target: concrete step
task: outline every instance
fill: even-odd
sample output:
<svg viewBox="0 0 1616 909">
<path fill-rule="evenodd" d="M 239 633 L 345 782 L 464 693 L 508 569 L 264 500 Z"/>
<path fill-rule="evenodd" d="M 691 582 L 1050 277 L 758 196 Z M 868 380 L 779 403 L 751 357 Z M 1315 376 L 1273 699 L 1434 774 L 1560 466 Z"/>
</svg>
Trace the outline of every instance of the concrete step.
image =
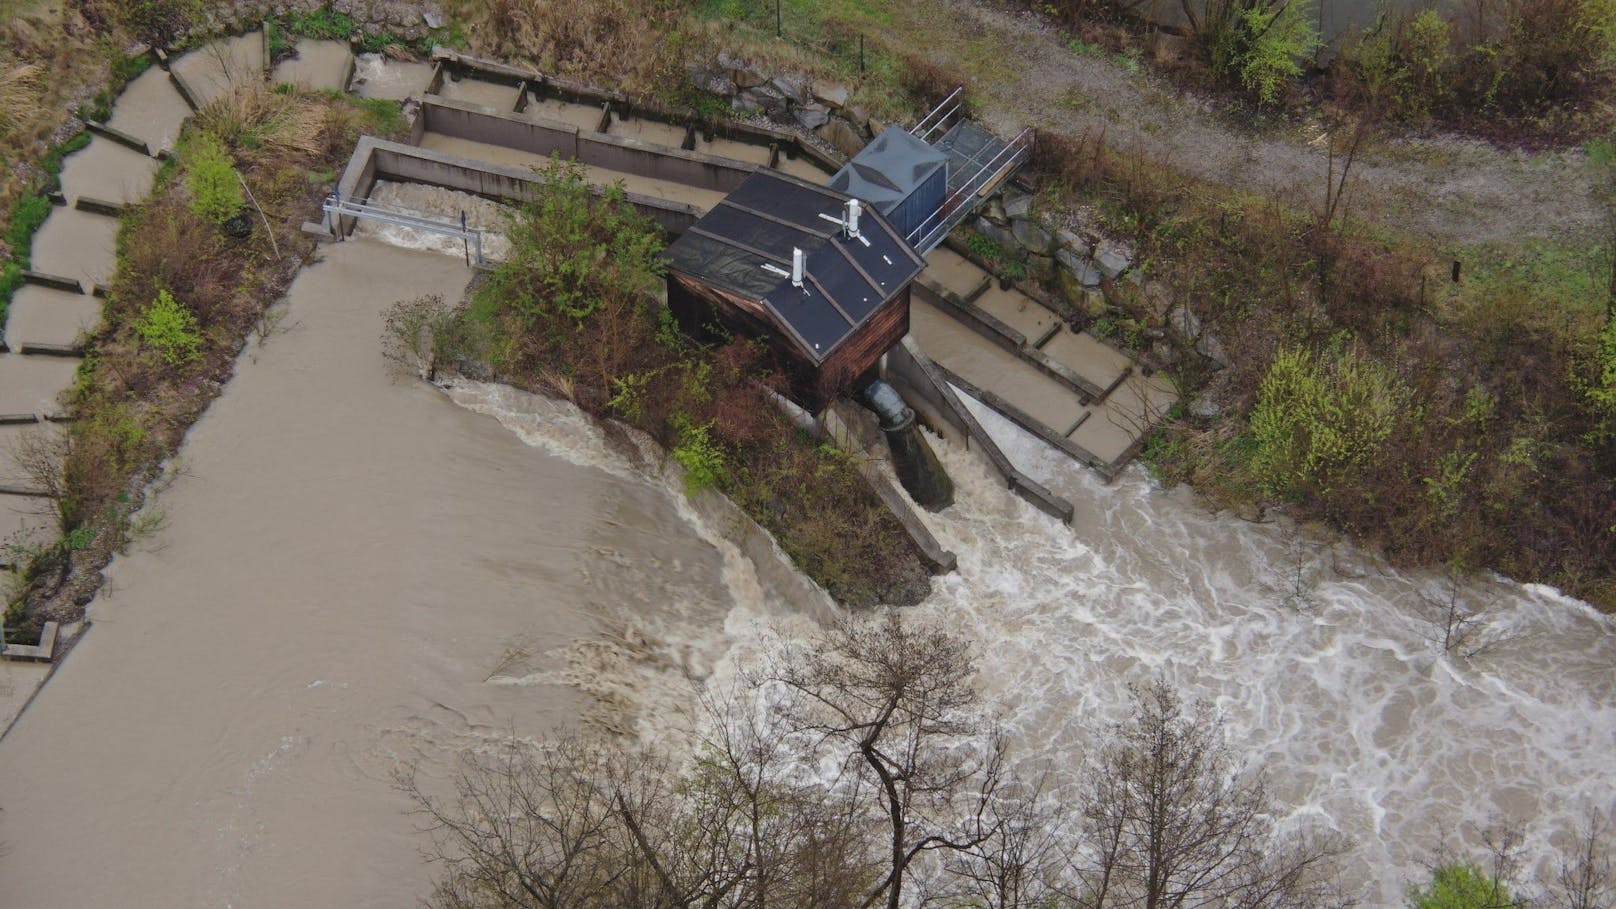
<svg viewBox="0 0 1616 909">
<path fill-rule="evenodd" d="M 79 364 L 75 359 L 52 356 L 33 356 L 16 353 L 0 354 L 0 414 L 57 414 L 63 409 L 58 400 L 60 393 L 70 386 Z"/>
<path fill-rule="evenodd" d="M 5 328 L 6 343 L 13 350 L 26 352 L 31 345 L 46 345 L 71 348 L 79 346 L 82 338 L 99 324 L 103 304 L 99 298 L 36 285 L 25 285 L 14 294 Z"/>
<path fill-rule="evenodd" d="M 107 126 L 144 141 L 151 153 L 173 148 L 184 122 L 192 114 L 189 107 L 170 81 L 166 71 L 153 65 L 129 83 L 114 102 Z"/>
<path fill-rule="evenodd" d="M 354 72 L 355 61 L 349 45 L 342 41 L 326 41 L 304 38 L 296 42 L 296 55 L 276 62 L 270 80 L 276 84 L 288 83 L 314 90 L 345 91 Z"/>
<path fill-rule="evenodd" d="M 30 264 L 34 270 L 81 281 L 85 286 L 108 283 L 115 269 L 116 263 L 115 243 L 119 223 L 116 218 L 69 208 L 55 207 L 34 237 Z"/>
<path fill-rule="evenodd" d="M 103 136 L 94 136 L 86 148 L 68 157 L 64 163 L 61 175 L 62 192 L 71 204 L 83 196 L 116 204 L 129 204 L 144 199 L 150 192 L 155 174 L 160 164 L 157 160 Z"/>
<path fill-rule="evenodd" d="M 1127 356 L 1085 332 L 1074 333 L 1063 327 L 1044 341 L 1039 350 L 1056 363 L 1072 371 L 1086 384 L 1098 390 L 1096 397 L 1103 398 L 1132 371 L 1132 361 Z"/>
<path fill-rule="evenodd" d="M 0 495 L 0 570 L 13 568 L 20 562 L 26 549 L 49 542 L 57 522 L 53 503 L 46 499 L 5 495 Z"/>
</svg>

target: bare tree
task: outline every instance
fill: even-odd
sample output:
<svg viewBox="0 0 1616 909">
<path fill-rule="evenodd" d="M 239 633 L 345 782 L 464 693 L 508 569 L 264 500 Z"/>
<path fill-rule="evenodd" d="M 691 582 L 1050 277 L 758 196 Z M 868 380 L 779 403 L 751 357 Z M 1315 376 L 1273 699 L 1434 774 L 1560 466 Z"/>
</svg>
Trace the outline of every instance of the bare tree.
<svg viewBox="0 0 1616 909">
<path fill-rule="evenodd" d="M 1032 782 L 1010 781 L 991 803 L 984 824 L 992 833 L 971 850 L 945 854 L 943 865 L 946 875 L 946 894 L 962 905 L 995 909 L 1030 909 L 1055 905 L 1061 874 L 1069 863 L 1063 808 L 1045 795 L 1045 777 Z"/>
<path fill-rule="evenodd" d="M 1599 811 L 1590 808 L 1578 833 L 1574 851 L 1561 859 L 1556 876 L 1549 886 L 1551 905 L 1559 909 L 1609 909 L 1616 904 L 1616 865 L 1613 861 L 1608 840 L 1609 822 Z"/>
<path fill-rule="evenodd" d="M 618 752 L 572 740 L 561 740 L 551 748 L 530 749 L 513 740 L 492 756 L 469 753 L 455 779 L 455 796 L 447 802 L 428 796 L 412 771 L 397 776 L 398 787 L 412 798 L 434 837 L 429 857 L 445 866 L 429 904 L 439 909 L 565 909 L 605 905 L 603 898 L 634 870 L 624 861 L 614 795 L 599 783 L 621 759 Z"/>
<path fill-rule="evenodd" d="M 906 875 L 919 857 L 934 851 L 968 853 L 999 834 L 1004 824 L 992 812 L 1005 778 L 1004 751 L 999 731 L 983 720 L 972 680 L 976 669 L 967 642 L 940 630 L 912 627 L 895 611 L 876 621 L 848 620 L 805 646 L 786 647 L 770 669 L 770 677 L 795 695 L 784 708 L 792 726 L 811 737 L 812 754 L 838 756 L 845 772 L 866 782 L 888 830 L 884 876 L 859 905 L 866 907 L 884 902 L 888 909 L 898 909 L 903 899 Z"/>
<path fill-rule="evenodd" d="M 1477 657 L 1513 640 L 1517 637 L 1493 627 L 1488 623 L 1488 610 L 1494 604 L 1490 601 L 1478 607 L 1465 596 L 1462 568 L 1450 565 L 1439 595 L 1422 594 L 1421 599 L 1433 625 L 1432 641 L 1445 653 L 1458 655 L 1467 659 Z"/>
<path fill-rule="evenodd" d="M 1200 705 L 1187 712 L 1176 692 L 1162 679 L 1133 690 L 1134 717 L 1118 727 L 1090 769 L 1089 790 L 1083 806 L 1084 848 L 1076 863 L 1078 904 L 1095 909 L 1122 907 L 1165 909 L 1187 907 L 1322 907 L 1347 904 L 1333 886 L 1335 860 L 1345 849 L 1334 836 L 1279 835 L 1271 819 L 1272 806 L 1261 776 L 1245 773 L 1223 740 L 1222 722 Z"/>
</svg>

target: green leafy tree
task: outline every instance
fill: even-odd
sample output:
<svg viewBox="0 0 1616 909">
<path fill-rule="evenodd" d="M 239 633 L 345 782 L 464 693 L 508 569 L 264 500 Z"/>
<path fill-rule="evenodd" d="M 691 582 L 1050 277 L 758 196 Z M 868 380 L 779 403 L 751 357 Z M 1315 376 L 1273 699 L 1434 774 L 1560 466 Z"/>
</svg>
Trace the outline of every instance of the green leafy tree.
<svg viewBox="0 0 1616 909">
<path fill-rule="evenodd" d="M 1301 62 L 1314 53 L 1320 41 L 1310 5 L 1304 0 L 1209 0 L 1199 12 L 1190 0 L 1181 0 L 1181 8 L 1215 75 L 1220 78 L 1240 85 L 1264 104 L 1276 101 L 1286 82 L 1301 73 Z"/>
<path fill-rule="evenodd" d="M 181 304 L 166 289 L 159 291 L 158 296 L 135 323 L 134 328 L 142 343 L 156 351 L 165 363 L 176 366 L 199 358 L 202 341 L 195 316 Z"/>
<path fill-rule="evenodd" d="M 522 216 L 512 221 L 507 232 L 513 248 L 511 258 L 495 274 L 492 281 L 530 322 L 551 316 L 580 321 L 594 315 L 607 297 L 638 297 L 654 290 L 663 271 L 660 257 L 663 241 L 655 226 L 626 202 L 621 186 L 610 186 L 598 200 L 581 166 L 556 159 L 539 173 L 538 187 Z"/>
<path fill-rule="evenodd" d="M 190 207 L 197 216 L 216 224 L 221 224 L 238 214 L 245 203 L 242 187 L 229 154 L 220 141 L 209 133 L 199 132 L 190 137 L 181 148 L 180 155 L 185 174 L 186 187 L 191 196 Z"/>
<path fill-rule="evenodd" d="M 1431 881 L 1424 887 L 1412 889 L 1408 897 L 1408 909 L 1514 909 L 1519 905 L 1503 882 L 1471 864 L 1448 864 L 1434 870 Z"/>
</svg>

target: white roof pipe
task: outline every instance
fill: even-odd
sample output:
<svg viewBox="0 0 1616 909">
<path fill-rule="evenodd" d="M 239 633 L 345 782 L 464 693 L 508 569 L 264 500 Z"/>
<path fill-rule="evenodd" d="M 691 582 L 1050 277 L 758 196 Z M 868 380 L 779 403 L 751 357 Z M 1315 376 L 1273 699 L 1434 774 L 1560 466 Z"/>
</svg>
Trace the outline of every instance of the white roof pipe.
<svg viewBox="0 0 1616 909">
<path fill-rule="evenodd" d="M 857 198 L 848 199 L 846 210 L 845 222 L 847 232 L 850 238 L 859 238 L 859 220 L 861 212 L 861 203 Z"/>
<path fill-rule="evenodd" d="M 791 280 L 794 287 L 801 288 L 804 282 L 805 262 L 805 253 L 799 248 L 793 247 L 792 254 L 792 265 Z"/>
</svg>

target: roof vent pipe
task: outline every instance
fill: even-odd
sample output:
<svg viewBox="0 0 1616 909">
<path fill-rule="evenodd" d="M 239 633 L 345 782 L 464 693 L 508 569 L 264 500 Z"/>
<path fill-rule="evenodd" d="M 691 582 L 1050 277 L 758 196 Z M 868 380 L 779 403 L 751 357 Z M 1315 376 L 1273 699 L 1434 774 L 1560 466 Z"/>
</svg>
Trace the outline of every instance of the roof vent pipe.
<svg viewBox="0 0 1616 909">
<path fill-rule="evenodd" d="M 793 247 L 792 254 L 792 265 L 791 280 L 794 287 L 801 288 L 804 282 L 805 260 L 805 253 L 799 248 Z"/>
<path fill-rule="evenodd" d="M 847 232 L 850 238 L 859 238 L 859 219 L 861 212 L 861 203 L 857 198 L 848 200 L 847 204 L 845 221 Z"/>
</svg>

